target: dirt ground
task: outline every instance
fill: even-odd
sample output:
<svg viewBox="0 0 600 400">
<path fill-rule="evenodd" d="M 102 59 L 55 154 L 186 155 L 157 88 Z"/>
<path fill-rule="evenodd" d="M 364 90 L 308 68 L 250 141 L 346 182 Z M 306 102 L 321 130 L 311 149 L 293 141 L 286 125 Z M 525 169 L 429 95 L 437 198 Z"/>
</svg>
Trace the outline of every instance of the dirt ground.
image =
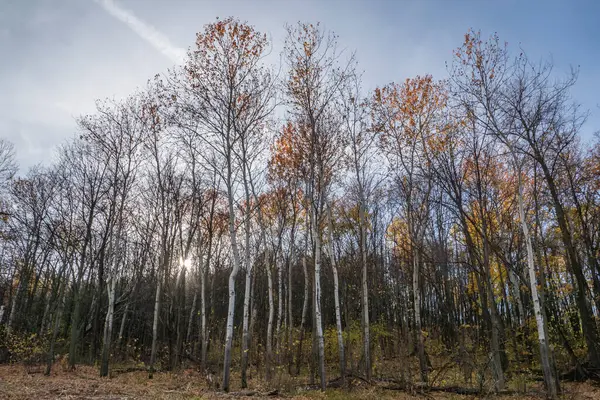
<svg viewBox="0 0 600 400">
<path fill-rule="evenodd" d="M 1 365 L 0 370 L 0 399 L 21 400 L 74 399 L 114 400 L 155 399 L 194 399 L 255 398 L 332 399 L 451 399 L 475 399 L 479 396 L 440 392 L 412 395 L 399 391 L 389 390 L 379 386 L 361 386 L 350 390 L 328 389 L 325 393 L 300 386 L 290 386 L 285 390 L 270 392 L 266 389 L 255 388 L 255 390 L 241 391 L 235 386 L 229 394 L 221 393 L 207 377 L 193 370 L 186 370 L 177 374 L 165 373 L 157 373 L 151 381 L 143 370 L 117 374 L 112 378 L 99 378 L 97 368 L 79 366 L 75 372 L 67 372 L 55 367 L 51 376 L 47 377 L 42 374 L 42 368 L 26 370 L 22 365 Z M 600 387 L 587 383 L 565 383 L 563 398 L 581 400 L 600 400 Z M 527 395 L 515 394 L 490 397 L 506 399 L 543 399 L 539 388 L 533 387 Z"/>
</svg>

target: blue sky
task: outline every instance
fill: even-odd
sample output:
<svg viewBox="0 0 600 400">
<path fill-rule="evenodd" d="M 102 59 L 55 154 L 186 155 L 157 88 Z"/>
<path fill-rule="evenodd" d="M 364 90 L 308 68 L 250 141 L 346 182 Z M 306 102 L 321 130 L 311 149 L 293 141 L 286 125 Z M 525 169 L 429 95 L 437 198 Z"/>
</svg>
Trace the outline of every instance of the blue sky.
<svg viewBox="0 0 600 400">
<path fill-rule="evenodd" d="M 357 52 L 366 89 L 419 74 L 432 73 L 437 79 L 446 77 L 445 61 L 451 61 L 452 50 L 461 44 L 464 33 L 470 28 L 479 29 L 486 35 L 495 32 L 513 48 L 521 45 L 532 58 L 553 57 L 557 73 L 568 72 L 571 65 L 580 67 L 580 77 L 573 94 L 592 113 L 583 131 L 584 140 L 589 140 L 600 127 L 600 1 L 436 0 L 322 1 L 300 0 L 259 1 L 209 0 L 0 0 L 0 137 L 7 138 L 15 143 L 22 168 L 50 160 L 55 147 L 76 132 L 75 116 L 94 111 L 94 99 L 108 97 L 121 98 L 145 83 L 147 79 L 173 65 L 178 53 L 193 44 L 196 32 L 216 17 L 237 16 L 270 35 L 274 43 L 271 61 L 276 64 L 284 35 L 284 24 L 299 21 L 320 22 L 338 34 L 341 46 Z"/>
</svg>

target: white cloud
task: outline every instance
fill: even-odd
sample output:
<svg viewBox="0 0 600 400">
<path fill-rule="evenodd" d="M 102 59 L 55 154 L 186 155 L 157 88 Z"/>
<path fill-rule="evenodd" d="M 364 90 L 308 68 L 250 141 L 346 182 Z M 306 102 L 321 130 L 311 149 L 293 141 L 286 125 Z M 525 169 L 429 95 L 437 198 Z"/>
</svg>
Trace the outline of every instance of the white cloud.
<svg viewBox="0 0 600 400">
<path fill-rule="evenodd" d="M 93 0 L 99 4 L 110 14 L 114 17 L 127 25 L 144 40 L 164 55 L 171 59 L 174 63 L 182 63 L 185 58 L 186 54 L 185 50 L 172 44 L 169 39 L 155 28 L 136 17 L 132 12 L 123 8 L 112 0 Z"/>
</svg>

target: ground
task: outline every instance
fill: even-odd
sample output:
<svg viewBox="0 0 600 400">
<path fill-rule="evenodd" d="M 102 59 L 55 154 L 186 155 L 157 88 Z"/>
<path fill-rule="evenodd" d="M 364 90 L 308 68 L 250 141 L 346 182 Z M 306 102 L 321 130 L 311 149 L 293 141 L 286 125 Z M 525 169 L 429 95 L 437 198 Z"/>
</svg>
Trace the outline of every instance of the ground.
<svg viewBox="0 0 600 400">
<path fill-rule="evenodd" d="M 221 393 L 206 376 L 190 369 L 177 373 L 156 373 L 153 380 L 148 379 L 146 371 L 138 371 L 115 373 L 113 378 L 99 378 L 97 368 L 80 366 L 73 372 L 66 372 L 56 367 L 50 377 L 43 376 L 41 368 L 26 368 L 21 365 L 1 365 L 0 370 L 0 399 L 15 400 L 78 399 L 100 400 L 175 399 L 194 399 L 253 398 L 320 399 L 398 399 L 467 400 L 479 398 L 479 396 L 440 392 L 413 395 L 400 391 L 386 389 L 382 385 L 370 386 L 363 384 L 350 390 L 336 389 L 328 389 L 325 393 L 305 387 L 299 382 L 286 382 L 286 388 L 273 393 L 257 384 L 254 390 L 242 391 L 235 386 L 229 394 Z M 586 400 L 600 399 L 600 388 L 590 383 L 564 383 L 563 399 Z M 543 398 L 539 387 L 532 387 L 527 394 L 509 394 L 501 396 L 493 396 L 490 398 L 530 400 Z"/>
</svg>

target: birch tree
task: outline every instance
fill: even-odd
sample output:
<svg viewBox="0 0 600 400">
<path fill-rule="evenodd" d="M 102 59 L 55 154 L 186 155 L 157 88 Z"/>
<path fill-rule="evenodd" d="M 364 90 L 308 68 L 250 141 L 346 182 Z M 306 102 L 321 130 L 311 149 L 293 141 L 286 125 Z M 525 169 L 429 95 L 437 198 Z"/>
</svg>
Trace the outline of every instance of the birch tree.
<svg viewBox="0 0 600 400">
<path fill-rule="evenodd" d="M 222 390 L 228 391 L 230 384 L 230 370 L 234 323 L 234 315 L 236 291 L 235 280 L 243 262 L 238 243 L 237 228 L 240 218 L 236 205 L 240 195 L 236 185 L 242 181 L 242 175 L 247 172 L 246 165 L 240 163 L 240 142 L 249 135 L 261 133 L 265 122 L 272 110 L 272 80 L 270 72 L 262 66 L 269 44 L 267 37 L 248 25 L 232 18 L 207 25 L 197 36 L 195 49 L 189 52 L 189 59 L 185 68 L 185 81 L 189 91 L 191 104 L 183 105 L 184 109 L 196 117 L 201 128 L 201 138 L 205 146 L 209 149 L 207 161 L 212 163 L 226 189 L 228 202 L 229 228 L 233 265 L 229 280 L 229 303 L 226 327 Z"/>
<path fill-rule="evenodd" d="M 308 145 L 308 180 L 306 184 L 306 197 L 309 217 L 314 243 L 314 283 L 316 338 L 319 366 L 320 385 L 323 391 L 326 385 L 321 300 L 321 267 L 322 235 L 321 226 L 324 219 L 324 209 L 326 197 L 331 184 L 333 171 L 340 156 L 335 149 L 341 142 L 338 101 L 340 88 L 353 74 L 354 61 L 352 55 L 346 63 L 341 62 L 341 54 L 337 47 L 335 34 L 326 33 L 317 25 L 299 23 L 297 26 L 288 26 L 284 54 L 289 70 L 286 82 L 286 91 L 291 113 L 297 120 Z"/>
</svg>

